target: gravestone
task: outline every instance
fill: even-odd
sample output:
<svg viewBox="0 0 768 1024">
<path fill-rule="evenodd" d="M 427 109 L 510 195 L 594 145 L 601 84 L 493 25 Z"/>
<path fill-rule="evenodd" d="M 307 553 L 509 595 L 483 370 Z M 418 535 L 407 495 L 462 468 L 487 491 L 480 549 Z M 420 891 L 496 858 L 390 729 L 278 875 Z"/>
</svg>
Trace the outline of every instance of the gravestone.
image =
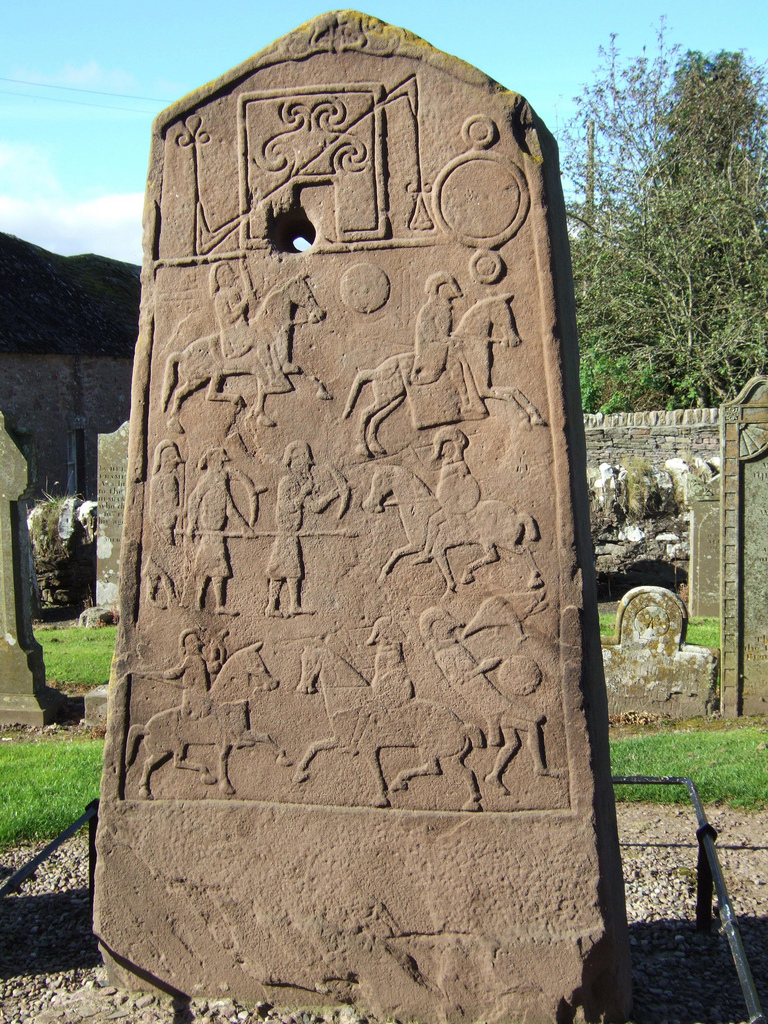
<svg viewBox="0 0 768 1024">
<path fill-rule="evenodd" d="M 768 713 L 768 376 L 752 378 L 733 402 L 724 404 L 720 418 L 723 459 L 722 481 L 721 600 L 721 701 L 723 714 L 732 717 L 740 715 L 763 715 Z"/>
<path fill-rule="evenodd" d="M 719 475 L 708 481 L 689 475 L 687 482 L 687 497 L 690 510 L 690 547 L 689 578 L 690 612 L 693 617 L 720 617 L 720 495 L 721 481 Z"/>
<path fill-rule="evenodd" d="M 0 723 L 42 726 L 51 722 L 64 698 L 61 694 L 45 685 L 45 670 L 41 647 L 34 637 L 32 627 L 32 564 L 29 535 L 26 522 L 26 498 L 31 490 L 26 460 L 7 430 L 4 417 L 0 412 L 0 615 Z"/>
<path fill-rule="evenodd" d="M 711 713 L 716 704 L 717 656 L 711 649 L 685 643 L 688 616 L 684 603 L 673 593 L 661 587 L 643 586 L 631 590 L 619 601 L 614 637 L 601 636 L 609 713 L 617 714 L 633 711 L 647 711 L 675 718 L 699 717 Z"/>
<path fill-rule="evenodd" d="M 128 422 L 126 421 L 115 432 L 98 435 L 98 506 L 96 603 L 98 607 L 111 607 L 117 605 L 121 540 L 125 499 L 128 452 Z"/>
<path fill-rule="evenodd" d="M 355 1003 L 383 1016 L 436 1021 L 623 1017 L 630 1001 L 628 945 L 607 743 L 607 719 L 592 565 L 570 270 L 555 143 L 524 100 L 404 31 L 351 11 L 318 17 L 159 116 L 152 143 L 140 340 L 137 346 L 121 571 L 121 620 L 111 692 L 99 828 L 95 928 L 114 980 L 300 1007 Z"/>
</svg>

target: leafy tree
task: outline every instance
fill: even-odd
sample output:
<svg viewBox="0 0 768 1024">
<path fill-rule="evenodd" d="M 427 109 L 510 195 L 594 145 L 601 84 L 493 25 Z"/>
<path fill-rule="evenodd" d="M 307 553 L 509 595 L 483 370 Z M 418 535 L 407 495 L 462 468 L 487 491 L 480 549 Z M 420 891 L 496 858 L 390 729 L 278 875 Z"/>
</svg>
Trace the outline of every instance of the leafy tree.
<svg viewBox="0 0 768 1024">
<path fill-rule="evenodd" d="M 564 168 L 571 191 L 569 210 L 582 360 L 582 386 L 585 409 L 604 411 L 717 404 L 734 395 L 752 374 L 766 370 L 768 350 L 768 95 L 764 72 L 741 53 L 700 54 L 667 47 L 662 24 L 655 54 L 622 61 L 614 36 L 602 56 L 594 83 L 583 90 L 577 115 L 561 140 Z"/>
</svg>

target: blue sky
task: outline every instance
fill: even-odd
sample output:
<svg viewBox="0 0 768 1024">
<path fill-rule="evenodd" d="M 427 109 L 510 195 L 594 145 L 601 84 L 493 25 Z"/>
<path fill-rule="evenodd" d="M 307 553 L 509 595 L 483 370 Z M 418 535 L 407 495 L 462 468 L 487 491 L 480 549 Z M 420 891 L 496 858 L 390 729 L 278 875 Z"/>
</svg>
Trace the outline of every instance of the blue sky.
<svg viewBox="0 0 768 1024">
<path fill-rule="evenodd" d="M 0 228 L 65 255 L 91 251 L 138 263 L 141 256 L 141 214 L 152 118 L 168 104 L 234 66 L 325 8 L 310 0 L 226 0 L 131 0 L 115 5 L 86 0 L 6 0 L 0 40 Z M 768 0 L 739 0 L 726 6 L 719 0 L 638 0 L 622 5 L 613 0 L 536 0 L 484 0 L 480 2 L 372 0 L 363 10 L 388 22 L 408 28 L 437 47 L 470 62 L 510 88 L 524 94 L 554 133 L 573 112 L 573 100 L 598 63 L 598 48 L 617 32 L 620 49 L 629 56 L 653 46 L 660 17 L 666 16 L 669 41 L 697 51 L 746 50 L 759 64 L 768 61 Z"/>
</svg>

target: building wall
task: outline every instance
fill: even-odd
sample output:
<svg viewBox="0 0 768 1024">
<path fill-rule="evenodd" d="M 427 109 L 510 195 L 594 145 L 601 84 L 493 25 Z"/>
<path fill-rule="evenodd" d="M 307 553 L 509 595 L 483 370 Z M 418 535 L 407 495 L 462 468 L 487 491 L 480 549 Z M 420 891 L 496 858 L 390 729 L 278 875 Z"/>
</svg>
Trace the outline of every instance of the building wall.
<svg viewBox="0 0 768 1024">
<path fill-rule="evenodd" d="M 130 359 L 83 357 L 76 356 L 0 354 L 0 407 L 13 429 L 30 436 L 37 466 L 30 466 L 30 473 L 36 476 L 35 496 L 42 496 L 43 492 L 58 495 L 66 493 L 67 485 L 69 431 L 83 430 L 84 445 L 84 475 L 78 490 L 86 499 L 97 499 L 97 454 L 98 434 L 113 432 L 129 417 L 132 364 Z"/>
<path fill-rule="evenodd" d="M 584 419 L 588 462 L 592 465 L 607 463 L 627 466 L 630 461 L 646 461 L 661 468 L 668 459 L 681 458 L 690 463 L 697 457 L 707 461 L 720 455 L 719 424 L 719 408 L 610 414 L 585 414 Z"/>
</svg>

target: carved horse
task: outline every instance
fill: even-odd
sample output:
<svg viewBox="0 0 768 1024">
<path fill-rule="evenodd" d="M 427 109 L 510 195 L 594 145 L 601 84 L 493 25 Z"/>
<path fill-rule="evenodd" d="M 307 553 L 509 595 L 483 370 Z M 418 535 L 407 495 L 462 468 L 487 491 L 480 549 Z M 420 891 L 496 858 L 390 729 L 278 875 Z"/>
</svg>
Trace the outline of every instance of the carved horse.
<svg viewBox="0 0 768 1024">
<path fill-rule="evenodd" d="M 481 500 L 470 513 L 450 515 L 437 528 L 430 552 L 425 551 L 428 523 L 431 515 L 440 508 L 440 503 L 425 483 L 408 469 L 394 465 L 379 465 L 374 472 L 369 493 L 363 503 L 364 511 L 381 513 L 389 502 L 398 508 L 407 543 L 395 550 L 384 564 L 379 575 L 380 583 L 389 574 L 400 559 L 411 554 L 421 555 L 425 561 L 435 560 L 445 580 L 448 593 L 456 591 L 456 582 L 446 554 L 451 548 L 474 545 L 482 549 L 482 555 L 467 566 L 460 581 L 464 584 L 473 583 L 478 568 L 499 561 L 499 548 L 510 551 L 522 558 L 529 571 L 525 587 L 534 590 L 542 588 L 543 582 L 528 545 L 539 539 L 538 525 L 530 515 L 517 513 L 505 503 L 494 500 Z"/>
<path fill-rule="evenodd" d="M 221 353 L 219 333 L 203 337 L 189 343 L 181 352 L 172 352 L 167 359 L 162 396 L 163 409 L 168 413 L 168 427 L 181 433 L 185 432 L 179 418 L 182 404 L 194 392 L 207 385 L 206 399 L 210 401 L 225 401 L 244 402 L 245 394 L 223 395 L 222 388 L 227 379 L 233 377 L 255 377 L 257 386 L 254 407 L 249 415 L 270 425 L 274 425 L 264 414 L 266 395 L 287 393 L 295 389 L 288 376 L 302 372 L 291 360 L 293 330 L 296 326 L 319 323 L 326 315 L 316 300 L 306 275 L 299 275 L 271 289 L 264 298 L 248 327 L 255 340 L 243 355 L 227 358 Z M 323 391 L 322 382 L 310 375 L 317 383 Z"/>
<path fill-rule="evenodd" d="M 221 794 L 232 795 L 235 791 L 228 777 L 228 761 L 232 750 L 251 747 L 261 742 L 271 747 L 276 757 L 276 763 L 283 766 L 292 765 L 286 754 L 269 734 L 253 731 L 250 727 L 250 699 L 231 700 L 221 699 L 230 696 L 240 696 L 243 692 L 272 691 L 280 685 L 266 667 L 260 654 L 262 643 L 257 642 L 235 653 L 225 661 L 208 693 L 196 695 L 197 714 L 190 714 L 184 705 L 156 713 L 143 725 L 132 725 L 128 733 L 126 762 L 129 767 L 136 758 L 140 741 L 144 740 L 146 755 L 142 771 L 140 794 L 147 799 L 152 799 L 150 780 L 153 771 L 173 756 L 174 767 L 199 771 L 206 786 L 218 783 Z M 218 747 L 218 774 L 213 774 L 205 763 L 187 760 L 188 747 L 193 744 Z"/>
<path fill-rule="evenodd" d="M 301 660 L 302 671 L 297 691 L 312 695 L 322 690 L 332 735 L 314 742 L 307 748 L 296 769 L 293 782 L 300 783 L 309 779 L 309 765 L 321 751 L 337 749 L 353 755 L 358 754 L 368 768 L 376 788 L 374 806 L 391 807 L 388 793 L 408 790 L 410 781 L 416 777 L 445 775 L 454 777 L 468 789 L 469 795 L 462 809 L 470 811 L 480 809 L 480 795 L 474 774 L 463 762 L 473 747 L 467 729 L 456 715 L 443 705 L 414 698 L 395 708 L 385 708 L 365 678 L 351 665 L 325 645 L 306 647 Z M 410 748 L 416 751 L 419 764 L 402 771 L 388 784 L 378 756 L 384 748 Z"/>
<path fill-rule="evenodd" d="M 521 340 L 516 330 L 510 306 L 512 294 L 492 296 L 478 301 L 466 312 L 450 339 L 450 347 L 461 368 L 468 403 L 481 404 L 481 415 L 485 398 L 497 398 L 514 403 L 524 411 L 530 424 L 544 423 L 540 414 L 518 389 L 492 387 L 490 347 L 495 344 L 506 348 L 519 346 Z M 376 367 L 359 371 L 352 383 L 342 418 L 347 419 L 351 414 L 364 387 L 370 383 L 372 392 L 372 404 L 362 410 L 360 418 L 360 453 L 370 458 L 387 453 L 378 438 L 378 431 L 382 424 L 406 399 L 411 403 L 414 393 L 412 377 L 414 352 L 391 355 Z M 454 422 L 456 417 L 452 416 L 445 422 Z"/>
</svg>

